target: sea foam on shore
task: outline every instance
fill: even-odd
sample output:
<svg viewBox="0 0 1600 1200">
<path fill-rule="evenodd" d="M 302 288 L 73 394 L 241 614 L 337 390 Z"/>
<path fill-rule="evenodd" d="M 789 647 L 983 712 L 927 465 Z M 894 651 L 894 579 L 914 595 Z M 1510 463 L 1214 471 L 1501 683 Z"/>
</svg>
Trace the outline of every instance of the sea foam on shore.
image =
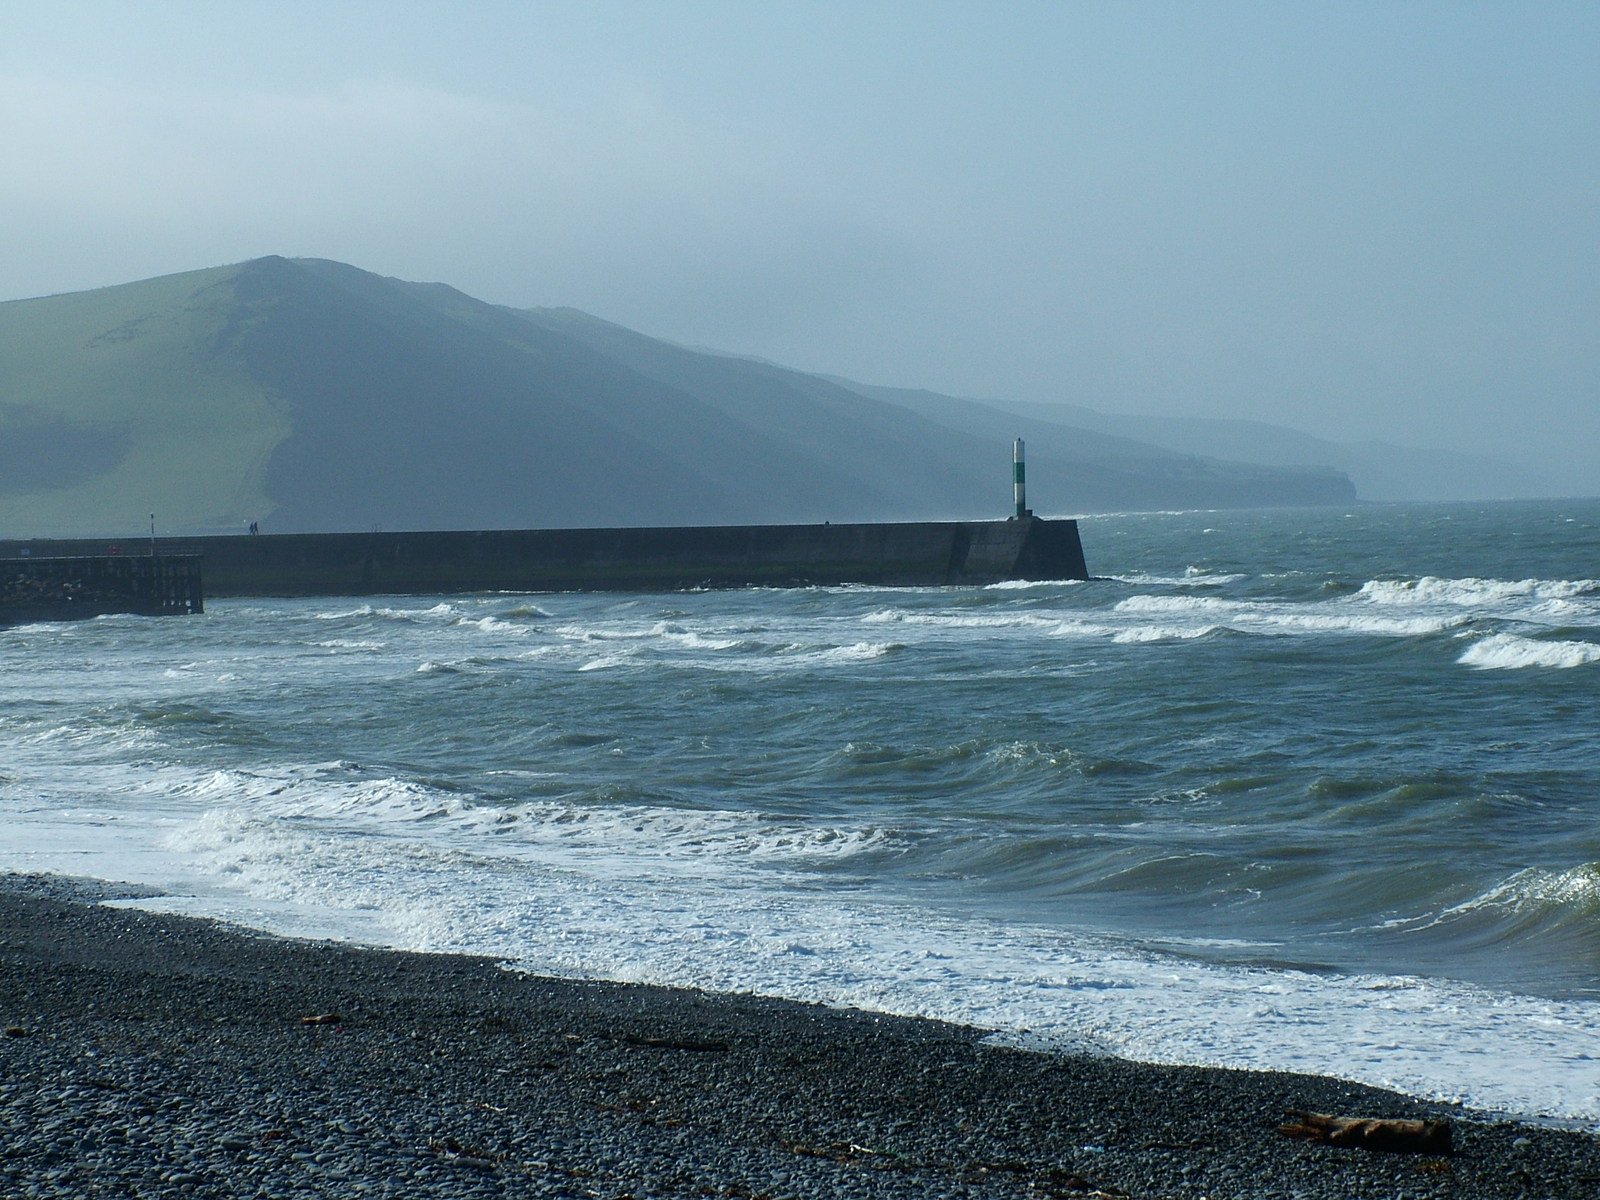
<svg viewBox="0 0 1600 1200">
<path fill-rule="evenodd" d="M 1252 1200 L 1406 1194 L 1462 1200 L 1587 1200 L 1600 1173 L 1600 1138 L 1473 1120 L 1399 1096 L 1318 1077 L 1143 1066 L 1105 1057 L 1032 1054 L 985 1045 L 974 1029 L 740 996 L 517 976 L 480 959 L 393 953 L 271 939 L 200 922 L 84 903 L 117 895 L 116 887 L 0 876 L 0 1010 L 1 1122 L 0 1191 L 23 1198 L 87 1193 L 293 1196 L 364 1191 L 393 1196 L 679 1196 L 777 1194 L 795 1197 L 1026 1197 L 1095 1193 L 1141 1197 L 1223 1195 Z M 1275 1132 L 1285 1108 L 1392 1117 L 1447 1116 L 1456 1121 L 1453 1158 L 1399 1156 L 1308 1145 Z"/>
</svg>

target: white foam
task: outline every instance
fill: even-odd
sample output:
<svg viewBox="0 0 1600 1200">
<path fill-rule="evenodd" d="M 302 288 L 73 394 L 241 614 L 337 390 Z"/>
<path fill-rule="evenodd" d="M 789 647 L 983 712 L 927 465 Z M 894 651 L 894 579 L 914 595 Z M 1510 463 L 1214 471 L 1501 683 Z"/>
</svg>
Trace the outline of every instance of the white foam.
<svg viewBox="0 0 1600 1200">
<path fill-rule="evenodd" d="M 323 796 L 308 804 L 304 794 L 274 803 L 219 806 L 168 835 L 166 845 L 185 854 L 205 854 L 212 870 L 233 875 L 274 863 L 269 874 L 278 882 L 300 873 L 292 857 L 278 854 L 278 844 L 286 834 L 300 853 L 308 836 L 336 855 L 338 838 L 316 838 L 315 832 L 332 820 L 344 829 L 359 821 L 361 837 L 350 845 L 372 849 L 370 838 L 382 838 L 380 856 L 398 846 L 409 859 L 492 856 L 484 861 L 516 862 L 566 873 L 580 867 L 599 876 L 672 877 L 688 871 L 701 876 L 749 874 L 752 864 L 767 869 L 901 853 L 907 846 L 890 831 L 873 825 L 854 826 L 772 819 L 756 813 L 690 810 L 643 805 L 582 806 L 555 801 L 536 801 L 504 807 L 482 806 L 391 780 L 356 787 L 330 803 Z"/>
<path fill-rule="evenodd" d="M 1514 1112 L 1546 1114 L 1600 1124 L 1599 1007 L 1493 993 L 1458 984 L 1390 976 L 1337 976 L 1213 966 L 1120 948 L 1109 941 L 1046 930 L 953 919 L 894 905 L 865 906 L 815 889 L 793 892 L 760 877 L 732 845 L 717 845 L 718 887 L 709 888 L 665 853 L 651 862 L 631 854 L 555 855 L 543 861 L 500 851 L 492 858 L 405 838 L 374 847 L 318 837 L 309 828 L 212 813 L 171 839 L 244 894 L 232 901 L 261 919 L 293 926 L 304 908 L 325 932 L 334 913 L 348 913 L 347 935 L 411 948 L 490 954 L 533 971 L 770 994 L 963 1022 L 1056 1045 L 1094 1048 L 1138 1060 L 1329 1073 L 1444 1100 Z M 649 819 L 634 828 L 607 817 L 590 828 L 580 821 L 573 842 L 592 848 L 622 832 L 637 846 L 661 837 L 664 829 Z"/>
<path fill-rule="evenodd" d="M 1220 625 L 1241 632 L 1283 636 L 1297 634 L 1322 634 L 1391 637 L 1423 637 L 1457 628 L 1471 619 L 1459 613 L 1437 615 L 1395 616 L 1374 613 L 1342 603 L 1296 603 L 1234 600 L 1200 596 L 1139 595 L 1121 600 L 1112 611 L 1121 614 L 1187 616 L 1203 622 L 1204 631 Z"/>
<path fill-rule="evenodd" d="M 1064 579 L 1060 580 L 1038 581 L 1012 580 L 1000 581 L 984 586 L 985 591 L 1026 591 L 1042 589 L 1053 589 L 1081 585 L 1085 580 Z"/>
<path fill-rule="evenodd" d="M 1112 641 L 1121 644 L 1135 644 L 1200 638 L 1216 632 L 1221 626 L 1204 624 L 1183 626 L 1155 624 L 1134 626 L 1117 630 L 1111 634 Z"/>
<path fill-rule="evenodd" d="M 530 626 L 492 616 L 478 618 L 462 618 L 457 622 L 460 626 L 474 628 L 486 633 L 515 637 L 526 636 L 534 630 Z"/>
<path fill-rule="evenodd" d="M 580 642 L 627 642 L 672 641 L 688 645 L 705 645 L 709 641 L 727 640 L 728 647 L 736 643 L 738 639 L 722 639 L 708 636 L 708 632 L 692 630 L 675 621 L 659 621 L 649 625 L 622 623 L 603 625 L 561 625 L 548 630 L 559 637 Z"/>
<path fill-rule="evenodd" d="M 458 612 L 450 603 L 441 602 L 426 608 L 399 608 L 373 605 L 365 603 L 351 609 L 312 613 L 314 619 L 328 621 L 367 618 L 406 622 L 415 622 L 424 618 L 455 618 Z"/>
<path fill-rule="evenodd" d="M 1218 573 L 1209 568 L 1201 567 L 1191 564 L 1185 568 L 1184 578 L 1186 582 L 1201 581 L 1211 583 L 1228 583 L 1240 581 L 1248 577 L 1243 573 Z"/>
<path fill-rule="evenodd" d="M 108 768 L 85 781 L 97 805 L 70 807 L 47 797 L 32 814 L 9 812 L 0 868 L 69 871 L 164 886 L 177 894 L 144 906 L 215 915 L 282 932 L 490 955 L 535 971 L 764 993 L 953 1020 L 1064 1046 L 1093 1047 L 1137 1059 L 1328 1073 L 1489 1108 L 1600 1123 L 1600 1005 L 1551 1001 L 1404 977 L 1332 976 L 1212 965 L 1135 950 L 1109 939 L 937 913 L 897 901 L 868 902 L 835 871 L 866 870 L 907 845 L 894 830 L 873 825 L 623 803 L 536 799 L 505 807 L 397 778 L 363 778 L 352 764 L 322 762 L 279 774 L 221 771 L 186 776 L 175 768 Z"/>
<path fill-rule="evenodd" d="M 1576 641 L 1552 641 L 1535 639 L 1507 633 L 1497 633 L 1475 642 L 1456 659 L 1458 663 L 1480 669 L 1520 669 L 1535 668 L 1570 669 L 1600 662 L 1600 644 Z"/>
<path fill-rule="evenodd" d="M 607 670 L 626 665 L 631 661 L 631 656 L 627 654 L 605 655 L 586 661 L 577 668 L 581 672 L 590 672 Z"/>
<path fill-rule="evenodd" d="M 1046 637 L 1103 640 L 1129 646 L 1198 639 L 1221 629 L 1272 636 L 1319 635 L 1394 637 L 1423 637 L 1463 626 L 1472 618 L 1459 612 L 1388 614 L 1349 601 L 1310 603 L 1239 600 L 1195 594 L 1143 594 L 1124 598 L 1109 609 L 1082 617 L 1055 607 L 1018 609 L 919 608 L 904 606 L 874 608 L 853 618 L 858 627 L 892 625 L 902 630 L 913 645 L 953 638 L 993 637 L 1010 639 Z M 671 622 L 650 626 L 572 626 L 557 628 L 558 635 L 586 642 L 650 642 L 695 650 L 770 650 L 774 653 L 756 655 L 754 664 L 720 665 L 719 669 L 782 669 L 796 665 L 792 657 L 804 649 L 816 653 L 815 645 L 762 643 L 728 630 L 696 631 Z M 902 643 L 861 643 L 875 654 L 890 652 Z M 590 669 L 618 664 L 613 654 L 595 662 Z M 823 655 L 837 659 L 848 655 Z"/>
<path fill-rule="evenodd" d="M 1481 894 L 1440 914 L 1432 924 L 1477 910 L 1498 909 L 1519 913 L 1558 909 L 1600 912 L 1600 864 L 1590 863 L 1563 870 L 1528 868 L 1517 872 Z"/>
<path fill-rule="evenodd" d="M 1498 616 L 1546 624 L 1586 625 L 1600 622 L 1600 581 L 1590 579 L 1564 580 L 1525 579 L 1512 581 L 1471 577 L 1455 579 L 1428 576 L 1407 580 L 1372 580 L 1364 584 L 1354 599 L 1375 606 L 1427 607 L 1446 610 L 1468 610 L 1474 615 Z"/>
<path fill-rule="evenodd" d="M 1123 612 L 1195 613 L 1239 615 L 1264 607 L 1247 602 L 1212 597 L 1196 596 L 1139 595 L 1122 599 L 1114 607 L 1114 611 Z"/>
<path fill-rule="evenodd" d="M 1508 599 L 1530 597 L 1540 599 L 1564 598 L 1600 592 L 1600 580 L 1551 580 L 1529 579 L 1510 581 L 1472 577 L 1456 579 L 1425 576 L 1409 580 L 1373 580 L 1363 585 L 1359 594 L 1376 603 L 1424 604 L 1445 603 L 1472 606 L 1501 603 Z"/>
<path fill-rule="evenodd" d="M 1241 573 L 1214 573 L 1208 569 L 1190 565 L 1180 577 L 1145 573 L 1136 573 L 1109 577 L 1119 582 L 1135 586 L 1206 587 L 1216 587 L 1246 580 L 1248 576 Z"/>
<path fill-rule="evenodd" d="M 1049 629 L 1058 622 L 1055 618 L 1028 613 L 1006 612 L 997 613 L 977 612 L 924 611 L 889 608 L 874 610 L 859 618 L 863 623 L 874 624 L 892 623 L 952 630 L 1034 630 Z"/>
<path fill-rule="evenodd" d="M 735 637 L 719 637 L 709 636 L 691 630 L 670 632 L 663 635 L 665 640 L 688 649 L 718 651 L 736 649 L 747 644 L 742 639 Z"/>
<path fill-rule="evenodd" d="M 786 657 L 781 658 L 777 661 L 788 668 L 844 665 L 869 661 L 886 657 L 904 649 L 904 645 L 897 642 L 875 642 L 863 641 L 846 645 L 810 648 L 798 647 Z"/>
<path fill-rule="evenodd" d="M 59 725 L 51 726 L 13 738 L 13 745 L 22 748 L 64 745 L 83 752 L 146 752 L 158 742 L 156 731 L 146 726 L 126 725 L 113 729 L 99 724 L 82 724 L 70 721 Z"/>
</svg>

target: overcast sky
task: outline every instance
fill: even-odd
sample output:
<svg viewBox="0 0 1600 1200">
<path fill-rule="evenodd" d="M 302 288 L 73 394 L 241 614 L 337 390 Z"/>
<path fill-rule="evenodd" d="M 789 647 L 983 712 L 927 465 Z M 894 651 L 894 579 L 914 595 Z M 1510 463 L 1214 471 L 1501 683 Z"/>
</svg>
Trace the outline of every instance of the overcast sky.
<svg viewBox="0 0 1600 1200">
<path fill-rule="evenodd" d="M 652 334 L 883 383 L 1133 412 L 1260 418 L 1343 439 L 1380 438 L 1558 464 L 1570 488 L 1600 494 L 1600 7 L 1583 3 L 869 3 L 243 1 L 152 3 L 7 0 L 0 9 L 0 299 L 75 290 L 272 254 L 326 257 L 407 279 L 441 280 L 495 303 L 575 306 Z"/>
</svg>

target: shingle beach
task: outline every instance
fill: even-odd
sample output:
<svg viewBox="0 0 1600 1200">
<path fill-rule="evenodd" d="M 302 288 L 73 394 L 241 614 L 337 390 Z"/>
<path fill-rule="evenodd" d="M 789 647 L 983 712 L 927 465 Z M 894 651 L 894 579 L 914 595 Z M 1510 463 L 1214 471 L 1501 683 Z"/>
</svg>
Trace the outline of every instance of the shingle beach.
<svg viewBox="0 0 1600 1200">
<path fill-rule="evenodd" d="M 0 1197 L 335 1197 L 1040 1197 L 1383 1198 L 1594 1197 L 1600 1194 L 1600 1137 L 1469 1115 L 1379 1090 L 1317 1077 L 1170 1067 L 998 1048 L 972 1028 L 752 997 L 522 976 L 482 959 L 385 951 L 272 938 L 214 923 L 97 904 L 127 891 L 55 877 L 0 876 Z M 1276 1133 L 1286 1108 L 1358 1116 L 1451 1118 L 1456 1152 L 1448 1157 L 1341 1149 L 1294 1141 Z"/>
</svg>

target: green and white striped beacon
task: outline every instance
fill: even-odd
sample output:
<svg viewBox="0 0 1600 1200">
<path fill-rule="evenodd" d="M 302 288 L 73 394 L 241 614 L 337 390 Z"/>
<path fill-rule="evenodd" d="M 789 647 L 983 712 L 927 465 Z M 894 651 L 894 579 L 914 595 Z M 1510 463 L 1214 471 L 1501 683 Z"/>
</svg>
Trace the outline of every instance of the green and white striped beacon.
<svg viewBox="0 0 1600 1200">
<path fill-rule="evenodd" d="M 1026 506 L 1025 481 L 1024 441 L 1019 437 L 1014 442 L 1013 465 L 1013 486 L 1016 518 L 1020 519 L 1032 516 Z"/>
</svg>

